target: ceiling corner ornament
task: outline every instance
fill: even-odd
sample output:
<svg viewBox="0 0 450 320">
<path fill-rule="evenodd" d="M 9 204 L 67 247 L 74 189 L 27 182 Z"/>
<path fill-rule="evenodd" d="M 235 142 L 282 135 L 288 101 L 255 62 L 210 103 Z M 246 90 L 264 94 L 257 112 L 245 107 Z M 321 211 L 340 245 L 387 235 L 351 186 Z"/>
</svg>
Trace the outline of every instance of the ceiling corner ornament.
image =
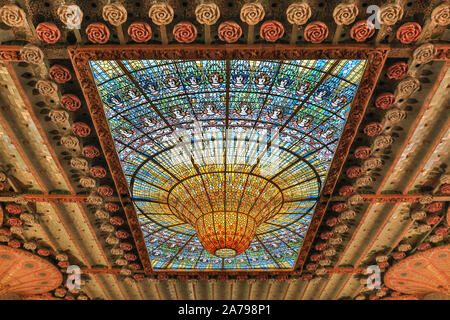
<svg viewBox="0 0 450 320">
<path fill-rule="evenodd" d="M 12 4 L 8 4 L 0 8 L 0 17 L 3 23 L 11 27 L 22 27 L 25 25 L 26 21 L 26 16 L 25 12 L 21 8 L 16 5 Z"/>
<path fill-rule="evenodd" d="M 243 5 L 240 12 L 240 16 L 241 20 L 249 25 L 253 25 L 253 26 L 257 24 L 264 19 L 265 13 L 263 6 L 258 2 L 250 2 L 252 3 L 247 3 Z"/>
<path fill-rule="evenodd" d="M 20 49 L 20 56 L 23 61 L 29 63 L 35 64 L 39 64 L 43 62 L 44 58 L 44 54 L 40 48 L 32 44 L 27 44 Z"/>
<path fill-rule="evenodd" d="M 438 26 L 444 27 L 450 24 L 450 4 L 446 2 L 438 6 L 433 10 L 431 15 L 431 19 L 434 24 Z"/>
<path fill-rule="evenodd" d="M 286 16 L 289 23 L 295 25 L 303 25 L 307 23 L 311 16 L 311 9 L 308 3 L 306 2 L 298 2 L 291 4 L 286 11 Z"/>
<path fill-rule="evenodd" d="M 388 270 L 384 277 L 384 283 L 391 289 L 407 294 L 422 296 L 427 294 L 436 292 L 445 295 L 450 296 L 450 287 L 447 280 L 450 275 L 448 267 L 450 260 L 450 245 L 444 245 L 413 254 L 397 263 Z"/>
<path fill-rule="evenodd" d="M 397 4 L 388 4 L 381 7 L 379 14 L 380 23 L 384 25 L 390 26 L 395 25 L 398 21 L 402 19 L 404 12 L 403 8 L 401 5 Z"/>
<path fill-rule="evenodd" d="M 213 25 L 217 22 L 220 17 L 220 10 L 218 6 L 214 3 L 202 3 L 197 6 L 195 10 L 195 14 L 197 22 L 204 25 L 209 25 L 209 26 Z"/>
<path fill-rule="evenodd" d="M 159 26 L 169 25 L 172 21 L 174 16 L 174 12 L 172 7 L 168 4 L 164 2 L 160 2 L 162 3 L 157 3 L 152 5 L 152 6 L 149 10 L 149 17 L 151 18 L 153 23 Z"/>
<path fill-rule="evenodd" d="M 333 14 L 333 18 L 336 24 L 340 26 L 344 25 L 348 25 L 352 24 L 355 20 L 359 12 L 358 7 L 354 4 L 349 4 L 341 3 L 334 9 Z"/>
<path fill-rule="evenodd" d="M 123 5 L 121 3 L 115 2 L 116 3 L 111 3 L 104 6 L 102 10 L 102 16 L 104 20 L 108 22 L 112 25 L 117 27 L 123 24 L 127 19 L 127 11 Z"/>
</svg>

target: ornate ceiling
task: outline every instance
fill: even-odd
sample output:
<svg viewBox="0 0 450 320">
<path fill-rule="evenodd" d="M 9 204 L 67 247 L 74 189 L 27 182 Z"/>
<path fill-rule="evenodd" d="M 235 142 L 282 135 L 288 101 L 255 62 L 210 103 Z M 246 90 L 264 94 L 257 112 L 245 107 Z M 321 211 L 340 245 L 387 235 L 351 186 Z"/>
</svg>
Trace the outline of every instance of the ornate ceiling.
<svg viewBox="0 0 450 320">
<path fill-rule="evenodd" d="M 0 296 L 7 299 L 307 299 L 418 299 L 449 296 L 448 267 L 450 125 L 448 104 L 449 70 L 449 3 L 445 1 L 306 1 L 283 3 L 272 1 L 187 1 L 183 2 L 119 1 L 0 1 L 0 274 L 9 273 L 0 279 Z M 81 267 L 81 289 L 66 286 L 69 265 Z M 381 284 L 376 288 L 370 287 L 370 268 L 379 268 Z M 380 9 L 376 19 L 371 17 L 371 4 Z"/>
</svg>

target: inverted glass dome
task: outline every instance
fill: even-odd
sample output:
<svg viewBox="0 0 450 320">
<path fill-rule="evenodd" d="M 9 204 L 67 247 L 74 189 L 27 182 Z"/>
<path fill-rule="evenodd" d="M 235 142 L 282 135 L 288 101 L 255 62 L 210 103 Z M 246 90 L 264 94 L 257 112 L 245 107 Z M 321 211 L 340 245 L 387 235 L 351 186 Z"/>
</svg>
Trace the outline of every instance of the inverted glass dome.
<svg viewBox="0 0 450 320">
<path fill-rule="evenodd" d="M 315 207 L 365 66 L 366 60 L 293 60 L 271 61 L 215 60 L 190 61 L 184 60 L 126 60 L 120 61 L 91 61 L 91 67 L 115 144 L 139 218 L 153 269 L 213 270 L 290 269 L 294 267 Z"/>
</svg>

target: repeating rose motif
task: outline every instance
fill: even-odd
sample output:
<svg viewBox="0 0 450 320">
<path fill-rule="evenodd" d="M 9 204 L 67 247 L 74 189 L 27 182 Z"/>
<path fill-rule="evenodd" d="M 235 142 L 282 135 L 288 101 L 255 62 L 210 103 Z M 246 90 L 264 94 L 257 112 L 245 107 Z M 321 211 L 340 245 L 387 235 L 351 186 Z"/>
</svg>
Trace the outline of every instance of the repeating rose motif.
<svg viewBox="0 0 450 320">
<path fill-rule="evenodd" d="M 351 28 L 350 33 L 351 38 L 357 41 L 358 42 L 363 42 L 373 36 L 375 32 L 375 28 L 373 24 L 367 20 L 363 20 L 358 22 Z"/>
<path fill-rule="evenodd" d="M 308 21 L 311 16 L 311 9 L 309 5 L 305 2 L 297 2 L 299 3 L 294 3 L 289 6 L 286 12 L 287 19 L 290 24 L 300 25 L 304 25 Z"/>
<path fill-rule="evenodd" d="M 376 99 L 375 103 L 376 107 L 384 110 L 390 108 L 393 104 L 395 101 L 395 96 L 391 93 L 381 93 Z"/>
<path fill-rule="evenodd" d="M 373 145 L 374 149 L 382 149 L 386 148 L 393 143 L 393 138 L 389 135 L 379 135 L 381 136 L 377 136 L 373 142 Z"/>
<path fill-rule="evenodd" d="M 119 226 L 123 224 L 124 222 L 124 221 L 121 217 L 115 216 L 116 217 L 112 217 L 110 218 L 110 222 L 112 225 L 116 225 Z M 121 248 L 123 249 L 122 246 L 121 244 Z"/>
<path fill-rule="evenodd" d="M 355 157 L 359 159 L 366 159 L 371 155 L 371 151 L 370 147 L 365 146 L 361 146 L 357 148 L 356 148 L 354 152 Z"/>
<path fill-rule="evenodd" d="M 174 37 L 178 42 L 183 43 L 190 43 L 194 41 L 197 35 L 197 31 L 196 27 L 192 24 L 188 22 L 183 22 L 176 24 L 173 29 L 173 33 Z"/>
<path fill-rule="evenodd" d="M 37 252 L 39 255 L 44 256 L 49 256 L 51 252 L 50 251 L 50 250 L 42 248 L 40 249 L 38 249 Z"/>
<path fill-rule="evenodd" d="M 396 253 L 392 253 L 394 254 L 392 255 L 394 259 L 399 260 L 404 258 L 405 256 L 406 258 L 406 253 L 404 252 L 394 252 Z"/>
<path fill-rule="evenodd" d="M 432 12 L 431 16 L 431 20 L 437 25 L 442 26 L 447 26 L 450 22 L 450 6 L 448 3 L 444 3 L 439 6 L 435 8 Z"/>
<path fill-rule="evenodd" d="M 49 74 L 51 78 L 52 79 L 58 83 L 62 84 L 66 82 L 71 80 L 71 74 L 69 70 L 63 66 L 59 65 L 53 65 L 49 70 Z"/>
<path fill-rule="evenodd" d="M 105 209 L 108 211 L 113 212 L 117 212 L 119 209 L 119 205 L 115 203 L 108 203 L 105 205 Z"/>
<path fill-rule="evenodd" d="M 120 248 L 126 251 L 128 251 L 132 250 L 133 246 L 129 243 L 124 243 L 126 242 L 120 244 Z"/>
<path fill-rule="evenodd" d="M 49 114 L 51 121 L 57 124 L 66 124 L 69 118 L 69 116 L 67 112 L 63 110 L 51 110 Z"/>
<path fill-rule="evenodd" d="M 128 33 L 132 40 L 139 43 L 145 42 L 150 40 L 152 35 L 152 31 L 150 26 L 146 23 L 142 22 L 136 22 L 129 25 L 128 29 Z"/>
<path fill-rule="evenodd" d="M 166 3 L 159 3 L 152 5 L 152 6 L 149 11 L 149 16 L 152 20 L 153 23 L 160 26 L 162 25 L 166 25 L 172 22 L 174 16 L 174 12 L 172 7 Z"/>
<path fill-rule="evenodd" d="M 390 26 L 396 24 L 403 16 L 403 7 L 397 4 L 389 4 L 382 7 L 379 12 L 379 19 L 381 24 Z"/>
<path fill-rule="evenodd" d="M 134 277 L 135 280 L 139 281 L 143 281 L 145 278 L 146 277 L 142 274 L 135 274 Z"/>
<path fill-rule="evenodd" d="M 11 226 L 21 226 L 23 224 L 21 220 L 18 218 L 8 218 L 6 222 Z"/>
<path fill-rule="evenodd" d="M 11 240 L 8 242 L 8 246 L 12 247 L 13 248 L 19 248 L 21 245 L 20 241 L 13 239 L 15 240 Z"/>
<path fill-rule="evenodd" d="M 135 261 L 137 258 L 137 256 L 133 254 L 129 253 L 124 255 L 125 259 L 127 259 L 129 261 Z"/>
<path fill-rule="evenodd" d="M 433 216 L 429 216 L 426 220 L 427 225 L 434 225 L 438 223 L 439 223 L 440 219 L 440 217 L 436 215 L 431 215 Z"/>
<path fill-rule="evenodd" d="M 78 148 L 79 144 L 79 142 L 77 138 L 73 136 L 65 136 L 61 138 L 61 141 L 60 141 L 63 146 L 69 149 L 74 149 Z"/>
<path fill-rule="evenodd" d="M 436 54 L 436 50 L 433 44 L 429 43 L 427 43 L 417 48 L 413 53 L 413 59 L 414 63 L 419 64 L 425 64 L 432 61 L 434 57 Z"/>
<path fill-rule="evenodd" d="M 341 212 L 348 209 L 348 207 L 346 203 L 337 203 L 332 206 L 332 210 L 336 212 Z"/>
<path fill-rule="evenodd" d="M 107 173 L 105 169 L 103 167 L 95 166 L 90 168 L 90 174 L 94 177 L 99 178 L 103 178 L 105 177 Z"/>
<path fill-rule="evenodd" d="M 320 43 L 326 39 L 328 35 L 328 28 L 325 23 L 319 22 L 313 22 L 309 24 L 308 24 L 304 31 L 304 36 L 305 40 L 314 43 Z"/>
<path fill-rule="evenodd" d="M 36 88 L 42 96 L 50 96 L 56 93 L 58 88 L 56 84 L 54 82 L 43 80 L 39 80 L 36 84 Z"/>
<path fill-rule="evenodd" d="M 442 203 L 440 202 L 434 202 L 430 204 L 427 207 L 427 211 L 432 212 L 437 212 L 441 210 L 442 210 Z"/>
<path fill-rule="evenodd" d="M 125 239 L 129 237 L 129 233 L 125 231 L 121 230 L 117 230 L 119 231 L 116 231 L 116 237 L 120 239 Z"/>
<path fill-rule="evenodd" d="M 260 34 L 261 38 L 262 38 L 269 42 L 274 42 L 283 37 L 284 33 L 284 28 L 282 24 L 280 22 L 272 20 L 273 21 L 265 21 L 262 25 L 260 29 Z"/>
<path fill-rule="evenodd" d="M 112 196 L 113 192 L 113 190 L 110 186 L 106 185 L 102 186 L 101 185 L 98 189 L 98 193 L 103 196 Z"/>
<path fill-rule="evenodd" d="M 424 251 L 430 249 L 431 247 L 430 243 L 421 243 L 421 244 L 417 246 L 417 249 L 421 251 Z"/>
<path fill-rule="evenodd" d="M 446 227 L 439 227 L 441 228 L 437 228 L 435 231 L 436 234 L 440 236 L 445 236 L 449 231 L 450 230 Z"/>
<path fill-rule="evenodd" d="M 440 188 L 440 192 L 443 194 L 450 194 L 450 184 L 443 184 Z"/>
<path fill-rule="evenodd" d="M 325 232 L 321 233 L 320 237 L 322 240 L 326 240 L 332 238 L 334 235 L 334 233 L 330 231 L 329 232 Z"/>
<path fill-rule="evenodd" d="M 333 17 L 337 25 L 348 25 L 354 22 L 359 11 L 356 5 L 354 4 L 347 4 L 341 3 L 334 9 L 333 13 Z"/>
<path fill-rule="evenodd" d="M 102 15 L 104 20 L 109 22 L 110 23 L 115 26 L 119 26 L 124 23 L 127 19 L 127 12 L 124 6 L 120 3 L 115 2 L 117 3 L 112 3 L 104 6 L 103 8 Z"/>
<path fill-rule="evenodd" d="M 363 169 L 360 167 L 355 166 L 347 169 L 346 173 L 349 178 L 356 178 L 360 177 L 363 173 Z"/>
<path fill-rule="evenodd" d="M 109 39 L 110 35 L 110 32 L 107 26 L 102 23 L 91 23 L 86 29 L 86 33 L 88 37 L 89 40 L 94 43 L 98 43 L 102 44 L 106 43 Z"/>
<path fill-rule="evenodd" d="M 320 254 L 313 254 L 312 256 L 311 254 L 310 260 L 316 262 L 322 259 L 322 255 Z"/>
<path fill-rule="evenodd" d="M 374 136 L 380 134 L 382 131 L 382 124 L 377 122 L 374 122 L 369 124 L 364 127 L 364 133 L 369 136 Z"/>
<path fill-rule="evenodd" d="M 355 191 L 352 186 L 344 186 L 339 189 L 339 195 L 346 197 L 349 196 L 355 192 Z"/>
<path fill-rule="evenodd" d="M 52 23 L 50 23 L 44 22 L 37 25 L 36 29 L 37 37 L 42 41 L 52 44 L 56 43 L 60 38 L 61 34 L 60 31 L 57 26 Z"/>
<path fill-rule="evenodd" d="M 379 157 L 372 157 L 363 162 L 363 170 L 365 171 L 372 170 L 378 168 L 382 166 L 382 159 Z"/>
<path fill-rule="evenodd" d="M 397 98 L 405 98 L 410 96 L 414 93 L 420 89 L 420 83 L 418 79 L 410 76 L 401 81 L 398 85 L 396 90 L 396 94 L 395 94 Z"/>
<path fill-rule="evenodd" d="M 228 21 L 221 23 L 218 28 L 218 33 L 219 39 L 228 43 L 233 43 L 237 41 L 242 35 L 242 28 L 236 23 L 232 21 Z"/>
<path fill-rule="evenodd" d="M 308 271 L 315 271 L 318 267 L 318 265 L 316 264 L 311 263 L 307 265 L 306 268 Z"/>
<path fill-rule="evenodd" d="M 89 126 L 86 124 L 81 122 L 77 122 L 72 124 L 72 132 L 76 135 L 80 136 L 81 137 L 86 137 L 90 134 L 91 130 Z"/>
<path fill-rule="evenodd" d="M 26 16 L 24 11 L 22 9 L 15 5 L 4 5 L 4 6 L 0 8 L 0 16 L 3 23 L 11 27 L 20 27 L 24 26 L 26 20 Z"/>
<path fill-rule="evenodd" d="M 58 8 L 57 13 L 58 16 L 61 21 L 62 22 L 70 29 L 80 28 L 81 23 L 83 18 L 83 13 L 79 7 L 79 6 L 75 5 L 71 4 L 73 5 L 62 5 Z"/>
<path fill-rule="evenodd" d="M 303 275 L 302 276 L 302 280 L 307 281 L 312 279 L 313 275 L 311 274 L 305 274 Z"/>
<path fill-rule="evenodd" d="M 60 102 L 62 106 L 66 109 L 70 111 L 74 111 L 78 110 L 81 106 L 81 102 L 79 98 L 76 96 L 72 94 L 66 94 L 62 96 Z"/>
<path fill-rule="evenodd" d="M 82 187 L 87 188 L 94 188 L 96 185 L 96 183 L 94 179 L 87 177 L 82 177 L 79 181 Z"/>
<path fill-rule="evenodd" d="M 398 62 L 389 67 L 386 73 L 388 78 L 390 79 L 399 80 L 403 78 L 408 73 L 409 69 L 408 64 L 404 62 Z"/>
<path fill-rule="evenodd" d="M 23 47 L 22 47 L 20 51 L 20 55 L 21 59 L 28 63 L 39 64 L 43 62 L 44 56 L 43 52 L 40 48 L 31 44 L 28 44 Z"/>
<path fill-rule="evenodd" d="M 141 268 L 139 264 L 133 263 L 134 264 L 130 264 L 129 267 L 131 269 L 135 271 L 140 269 Z"/>
<path fill-rule="evenodd" d="M 219 8 L 216 4 L 212 3 L 205 3 L 198 5 L 195 10 L 195 13 L 197 21 L 201 24 L 208 25 L 212 25 L 216 23 L 220 16 L 220 12 Z"/>
<path fill-rule="evenodd" d="M 240 12 L 240 18 L 241 20 L 249 25 L 255 25 L 261 21 L 262 21 L 265 15 L 265 12 L 263 7 L 260 3 L 256 2 L 251 2 L 253 3 L 248 3 L 243 5 Z"/>
<path fill-rule="evenodd" d="M 326 221 L 327 226 L 332 227 L 333 227 L 339 223 L 340 223 L 339 219 L 335 217 L 331 218 Z"/>
<path fill-rule="evenodd" d="M 396 33 L 397 38 L 401 43 L 405 44 L 409 44 L 415 41 L 420 37 L 422 30 L 421 26 L 418 23 L 412 22 L 402 25 L 397 31 L 397 35 Z"/>
<path fill-rule="evenodd" d="M 393 108 L 388 111 L 387 112 L 385 116 L 387 120 L 391 122 L 392 123 L 397 123 L 405 119 L 406 119 L 406 113 L 405 111 L 398 108 Z"/>
<path fill-rule="evenodd" d="M 70 164 L 72 168 L 79 170 L 86 170 L 88 167 L 88 163 L 86 159 L 79 157 L 75 157 L 70 160 Z"/>
<path fill-rule="evenodd" d="M 99 156 L 100 154 L 99 150 L 95 147 L 90 145 L 88 146 L 83 147 L 82 152 L 83 156 L 84 156 L 91 159 Z"/>
</svg>

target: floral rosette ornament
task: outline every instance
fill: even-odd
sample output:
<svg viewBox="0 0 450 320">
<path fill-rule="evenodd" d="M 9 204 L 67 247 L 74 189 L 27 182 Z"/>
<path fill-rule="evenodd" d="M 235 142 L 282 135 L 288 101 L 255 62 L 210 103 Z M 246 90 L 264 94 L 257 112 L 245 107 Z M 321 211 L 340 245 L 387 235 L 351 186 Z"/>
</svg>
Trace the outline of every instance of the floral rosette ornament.
<svg viewBox="0 0 450 320">
<path fill-rule="evenodd" d="M 413 22 L 409 22 L 401 26 L 397 31 L 396 36 L 399 41 L 404 44 L 409 44 L 417 40 L 420 36 L 422 32 L 422 30 L 421 26 L 417 23 Z"/>
<path fill-rule="evenodd" d="M 79 122 L 75 122 L 72 126 L 72 132 L 76 135 L 82 137 L 86 137 L 90 134 L 91 130 L 89 126 L 85 123 Z"/>
<path fill-rule="evenodd" d="M 333 13 L 333 17 L 337 25 L 347 25 L 352 24 L 355 20 L 359 12 L 358 7 L 354 4 L 349 4 L 341 3 L 334 9 Z"/>
<path fill-rule="evenodd" d="M 101 23 L 91 23 L 86 29 L 86 33 L 88 37 L 89 40 L 94 43 L 102 44 L 106 43 L 109 39 L 110 35 L 110 32 L 108 28 L 105 24 Z"/>
<path fill-rule="evenodd" d="M 213 25 L 216 23 L 220 16 L 220 10 L 218 6 L 214 3 L 202 3 L 196 7 L 195 12 L 196 18 L 198 23 L 205 25 Z"/>
<path fill-rule="evenodd" d="M 38 80 L 35 86 L 35 87 L 39 92 L 41 95 L 46 96 L 50 96 L 56 93 L 58 89 L 56 83 L 50 81 L 42 80 Z"/>
<path fill-rule="evenodd" d="M 233 43 L 237 41 L 242 35 L 242 28 L 235 22 L 231 21 L 228 21 L 221 23 L 218 28 L 218 35 L 220 40 L 229 43 Z"/>
<path fill-rule="evenodd" d="M 379 12 L 379 19 L 381 24 L 389 26 L 396 24 L 403 16 L 404 11 L 402 6 L 397 4 L 387 4 L 387 5 L 382 6 Z"/>
<path fill-rule="evenodd" d="M 340 197 L 341 196 L 347 197 L 351 195 L 356 192 L 352 186 L 344 186 L 340 188 L 338 193 L 339 193 Z"/>
<path fill-rule="evenodd" d="M 363 42 L 373 36 L 375 32 L 375 28 L 373 24 L 369 21 L 367 20 L 363 20 L 358 22 L 351 28 L 350 33 L 350 37 L 356 41 L 359 42 Z"/>
<path fill-rule="evenodd" d="M 105 185 L 98 187 L 98 193 L 102 196 L 112 196 L 113 192 L 113 190 L 110 186 L 106 185 Z"/>
<path fill-rule="evenodd" d="M 328 36 L 328 27 L 324 23 L 316 21 L 317 22 L 312 22 L 308 24 L 304 31 L 304 37 L 306 41 L 314 43 L 320 43 L 324 41 Z"/>
<path fill-rule="evenodd" d="M 250 3 L 247 3 L 242 6 L 240 13 L 240 18 L 241 20 L 249 25 L 255 25 L 261 21 L 262 21 L 265 15 L 265 12 L 263 6 L 258 2 L 254 2 Z"/>
<path fill-rule="evenodd" d="M 116 3 L 111 3 L 104 6 L 102 12 L 102 16 L 104 20 L 117 27 L 124 23 L 127 19 L 127 12 L 125 8 L 121 3 L 115 2 Z"/>
<path fill-rule="evenodd" d="M 420 82 L 417 78 L 410 76 L 408 76 L 399 83 L 396 89 L 396 90 L 395 94 L 398 99 L 406 98 L 410 96 L 420 89 Z"/>
<path fill-rule="evenodd" d="M 49 70 L 49 75 L 51 79 L 58 83 L 62 84 L 67 82 L 71 80 L 71 74 L 69 70 L 63 66 L 59 65 L 53 65 Z"/>
<path fill-rule="evenodd" d="M 0 8 L 0 17 L 2 22 L 7 25 L 11 27 L 20 27 L 24 26 L 26 20 L 26 16 L 24 11 L 19 7 L 15 5 L 11 4 L 7 5 L 4 5 L 4 6 Z"/>
<path fill-rule="evenodd" d="M 307 23 L 311 16 L 311 9 L 307 2 L 298 2 L 290 5 L 286 11 L 286 13 L 287 19 L 290 24 L 297 25 L 303 25 Z"/>
<path fill-rule="evenodd" d="M 59 5 L 57 12 L 57 14 L 62 23 L 63 23 L 70 29 L 79 29 L 81 25 L 83 17 L 83 13 L 79 6 L 73 4 L 69 5 L 64 5 L 64 4 L 60 6 Z"/>
<path fill-rule="evenodd" d="M 99 150 L 96 147 L 88 145 L 88 146 L 83 147 L 82 151 L 82 155 L 88 158 L 92 159 L 99 156 L 100 154 Z"/>
<path fill-rule="evenodd" d="M 96 178 L 103 178 L 105 177 L 107 173 L 105 169 L 105 168 L 97 166 L 93 166 L 95 167 L 91 167 L 90 172 L 91 175 Z"/>
<path fill-rule="evenodd" d="M 19 52 L 21 59 L 25 62 L 34 64 L 38 64 L 42 63 L 44 59 L 44 55 L 42 51 L 39 47 L 36 46 L 31 44 L 26 45 L 20 49 L 20 54 Z"/>
<path fill-rule="evenodd" d="M 172 21 L 174 16 L 174 12 L 172 7 L 166 3 L 159 3 L 152 5 L 152 6 L 149 11 L 149 16 L 152 20 L 153 23 L 159 26 L 170 24 Z"/>
<path fill-rule="evenodd" d="M 274 42 L 283 37 L 284 33 L 284 28 L 283 26 L 280 22 L 273 20 L 269 21 L 265 21 L 262 25 L 260 29 L 260 37 L 264 39 L 269 42 Z"/>
<path fill-rule="evenodd" d="M 132 40 L 138 43 L 146 42 L 150 40 L 152 35 L 152 31 L 150 25 L 144 22 L 135 22 L 131 24 L 130 25 L 127 31 L 129 36 L 133 39 Z"/>
<path fill-rule="evenodd" d="M 346 175 L 350 178 L 356 178 L 360 177 L 364 173 L 362 168 L 357 166 L 355 166 L 348 168 L 346 171 Z"/>
<path fill-rule="evenodd" d="M 43 23 L 38 24 L 36 28 L 36 32 L 38 39 L 47 43 L 52 44 L 56 43 L 59 39 L 60 39 L 61 35 L 60 31 L 56 25 L 52 23 L 43 22 Z"/>
<path fill-rule="evenodd" d="M 183 22 L 176 24 L 173 29 L 173 35 L 176 41 L 180 42 L 181 43 L 190 43 L 194 41 L 197 35 L 197 30 L 195 26 L 192 23 L 188 22 Z"/>
<path fill-rule="evenodd" d="M 12 204 L 10 203 L 5 206 L 6 211 L 11 214 L 18 214 L 22 213 L 22 210 L 20 206 L 16 204 Z"/>
<path fill-rule="evenodd" d="M 425 64 L 431 62 L 436 54 L 436 50 L 434 45 L 430 43 L 427 43 L 417 48 L 413 53 L 413 62 L 417 64 Z"/>
<path fill-rule="evenodd" d="M 105 208 L 107 211 L 112 212 L 117 212 L 119 209 L 119 205 L 115 203 L 106 203 Z"/>
<path fill-rule="evenodd" d="M 370 157 L 371 153 L 371 148 L 367 146 L 360 146 L 355 149 L 354 154 L 355 158 L 360 159 L 366 159 Z"/>
<path fill-rule="evenodd" d="M 399 80 L 406 76 L 409 70 L 408 64 L 404 62 L 398 62 L 389 67 L 386 73 L 387 77 L 390 79 Z"/>
<path fill-rule="evenodd" d="M 376 98 L 375 105 L 378 108 L 385 110 L 389 108 L 394 104 L 395 100 L 395 96 L 391 93 L 382 93 Z"/>
<path fill-rule="evenodd" d="M 433 23 L 439 26 L 444 27 L 450 24 L 450 5 L 448 2 L 440 5 L 433 10 L 431 14 L 431 19 Z"/>
<path fill-rule="evenodd" d="M 63 108 L 67 109 L 69 111 L 74 111 L 78 110 L 81 106 L 81 102 L 79 98 L 76 96 L 72 94 L 64 94 L 61 98 L 60 102 Z"/>
<path fill-rule="evenodd" d="M 379 135 L 382 131 L 382 124 L 378 122 L 372 122 L 365 126 L 363 131 L 367 136 L 372 137 L 376 135 Z"/>
</svg>

